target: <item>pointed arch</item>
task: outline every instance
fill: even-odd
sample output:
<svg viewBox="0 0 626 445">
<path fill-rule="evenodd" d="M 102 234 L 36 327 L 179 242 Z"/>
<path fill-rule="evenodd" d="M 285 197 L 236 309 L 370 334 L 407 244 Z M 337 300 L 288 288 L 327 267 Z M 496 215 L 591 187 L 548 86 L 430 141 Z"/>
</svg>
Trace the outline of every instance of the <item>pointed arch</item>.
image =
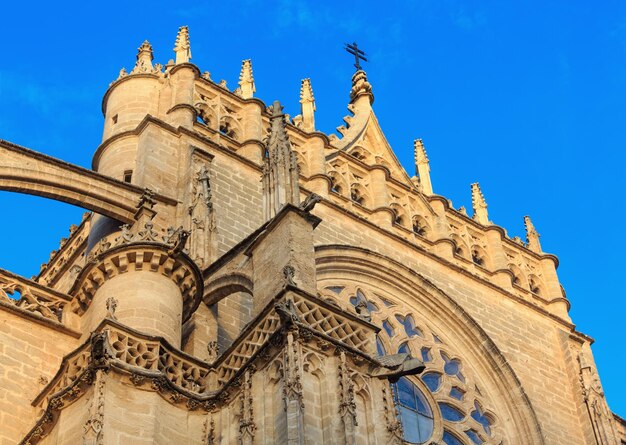
<svg viewBox="0 0 626 445">
<path fill-rule="evenodd" d="M 490 403 L 500 419 L 508 419 L 499 425 L 509 443 L 523 443 L 544 444 L 543 434 L 534 409 L 514 371 L 495 343 L 472 317 L 453 299 L 417 272 L 383 255 L 361 248 L 339 245 L 316 246 L 316 260 L 318 280 L 322 286 L 339 285 L 343 283 L 368 283 L 377 290 L 384 289 L 398 300 L 403 300 L 418 312 L 421 318 L 426 319 L 439 330 L 434 341 L 455 345 L 457 351 L 463 351 L 464 364 L 470 367 L 480 383 L 483 394 L 488 390 Z M 456 367 L 456 356 L 451 353 L 446 357 Z"/>
</svg>

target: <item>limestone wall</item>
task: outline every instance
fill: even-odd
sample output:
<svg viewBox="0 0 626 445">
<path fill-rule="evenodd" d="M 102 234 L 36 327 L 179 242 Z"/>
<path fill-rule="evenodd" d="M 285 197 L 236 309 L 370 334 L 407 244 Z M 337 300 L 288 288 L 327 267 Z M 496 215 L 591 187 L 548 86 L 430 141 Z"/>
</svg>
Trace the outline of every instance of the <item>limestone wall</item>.
<svg viewBox="0 0 626 445">
<path fill-rule="evenodd" d="M 63 357 L 78 346 L 78 340 L 73 336 L 11 312 L 0 307 L 0 426 L 0 444 L 12 445 L 19 442 L 34 424 L 38 410 L 30 404 L 38 394 L 57 372 Z"/>
</svg>

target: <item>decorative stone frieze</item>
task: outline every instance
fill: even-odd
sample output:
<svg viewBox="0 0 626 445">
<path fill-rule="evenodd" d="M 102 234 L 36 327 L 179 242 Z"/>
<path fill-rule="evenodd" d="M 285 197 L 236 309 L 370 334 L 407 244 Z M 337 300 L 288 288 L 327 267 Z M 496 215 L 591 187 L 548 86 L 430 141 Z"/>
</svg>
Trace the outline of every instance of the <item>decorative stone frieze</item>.
<svg viewBox="0 0 626 445">
<path fill-rule="evenodd" d="M 153 228 L 152 222 L 147 222 L 144 229 L 133 234 L 128 227 L 123 228 L 122 232 L 115 240 L 113 246 L 105 237 L 94 250 L 86 266 L 71 293 L 74 297 L 72 301 L 72 310 L 79 315 L 85 313 L 96 291 L 108 280 L 118 275 L 133 271 L 146 271 L 160 274 L 169 278 L 179 287 L 182 295 L 184 309 L 183 320 L 187 319 L 200 300 L 203 284 L 199 271 L 193 262 L 183 252 L 177 252 L 180 248 L 182 241 L 187 236 L 183 230 L 173 230 L 168 234 L 160 236 Z"/>
</svg>

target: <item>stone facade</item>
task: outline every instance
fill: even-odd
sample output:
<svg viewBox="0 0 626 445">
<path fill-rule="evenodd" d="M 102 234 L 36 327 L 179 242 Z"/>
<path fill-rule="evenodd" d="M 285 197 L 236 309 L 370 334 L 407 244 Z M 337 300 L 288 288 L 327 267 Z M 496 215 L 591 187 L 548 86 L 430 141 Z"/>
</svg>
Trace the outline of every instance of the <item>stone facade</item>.
<svg viewBox="0 0 626 445">
<path fill-rule="evenodd" d="M 254 97 L 255 87 L 251 61 L 243 61 L 238 89 L 231 91 L 192 64 L 188 28 L 181 28 L 175 41 L 175 59 L 164 65 L 154 63 L 150 43 L 141 44 L 135 66 L 112 82 L 102 101 L 105 120 L 102 142 L 93 156 L 93 172 L 0 140 L 0 189 L 44 196 L 84 207 L 88 211 L 32 281 L 0 269 L 0 443 L 5 444 L 404 444 L 580 444 L 617 445 L 626 443 L 626 425 L 608 409 L 590 349 L 591 339 L 575 329 L 568 315 L 569 305 L 556 273 L 558 258 L 542 251 L 537 231 L 526 216 L 527 240 L 511 239 L 489 220 L 486 201 L 478 184 L 471 185 L 473 217 L 434 193 L 423 141 L 415 141 L 416 176 L 409 177 L 389 148 L 372 108 L 374 89 L 361 69 L 353 75 L 346 124 L 338 128 L 341 138 L 315 131 L 315 103 L 310 79 L 302 80 L 302 114 L 290 119 L 277 101 L 269 107 Z"/>
</svg>

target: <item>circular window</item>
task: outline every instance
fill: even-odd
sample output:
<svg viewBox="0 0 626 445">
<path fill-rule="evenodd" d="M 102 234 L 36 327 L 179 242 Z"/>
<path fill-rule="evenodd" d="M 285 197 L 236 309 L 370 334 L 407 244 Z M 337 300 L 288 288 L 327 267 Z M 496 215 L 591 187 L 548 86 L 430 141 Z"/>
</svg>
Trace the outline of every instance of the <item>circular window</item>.
<svg viewBox="0 0 626 445">
<path fill-rule="evenodd" d="M 408 442 L 416 444 L 420 444 L 424 443 L 432 436 L 434 425 L 432 408 L 429 405 L 424 395 L 417 386 L 405 377 L 401 377 L 394 386 L 394 395 L 404 434 L 404 439 Z"/>
</svg>

